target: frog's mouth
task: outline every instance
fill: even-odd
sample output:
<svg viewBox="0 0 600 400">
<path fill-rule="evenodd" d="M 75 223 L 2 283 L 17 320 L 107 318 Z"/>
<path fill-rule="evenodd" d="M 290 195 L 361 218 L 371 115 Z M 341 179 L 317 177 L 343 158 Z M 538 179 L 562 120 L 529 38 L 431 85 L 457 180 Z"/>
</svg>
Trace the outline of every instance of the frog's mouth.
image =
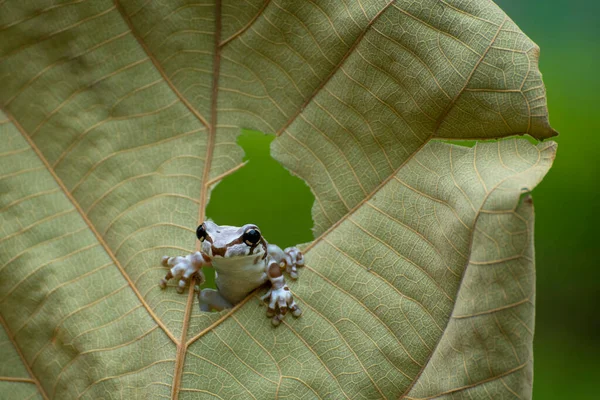
<svg viewBox="0 0 600 400">
<path fill-rule="evenodd" d="M 259 255 L 266 255 L 267 251 L 267 247 L 265 242 L 264 244 L 260 242 L 256 245 L 250 246 L 240 241 L 240 243 L 230 243 L 223 247 L 218 247 L 211 243 L 211 252 L 213 257 L 229 258 L 238 257 L 247 257 Z"/>
</svg>

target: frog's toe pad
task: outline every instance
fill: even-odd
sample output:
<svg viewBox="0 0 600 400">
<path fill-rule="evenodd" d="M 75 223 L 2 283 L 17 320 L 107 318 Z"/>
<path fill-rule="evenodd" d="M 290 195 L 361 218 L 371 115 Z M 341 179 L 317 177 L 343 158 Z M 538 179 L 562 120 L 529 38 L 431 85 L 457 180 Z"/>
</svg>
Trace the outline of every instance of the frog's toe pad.
<svg viewBox="0 0 600 400">
<path fill-rule="evenodd" d="M 277 327 L 285 317 L 288 311 L 295 317 L 299 317 L 303 312 L 293 299 L 288 287 L 286 286 L 282 288 L 283 289 L 271 291 L 271 297 L 269 305 L 267 309 L 266 316 L 272 319 L 272 324 Z M 284 295 L 281 295 L 283 291 Z"/>
<path fill-rule="evenodd" d="M 298 278 L 297 267 L 301 267 L 304 266 L 304 257 L 302 253 L 298 248 L 294 247 L 289 247 L 284 250 L 285 255 L 285 259 L 286 271 L 289 275 L 294 280 Z"/>
<path fill-rule="evenodd" d="M 297 306 L 298 305 L 294 302 L 293 301 L 289 308 L 291 312 L 294 317 L 298 317 L 302 315 L 302 310 Z"/>
</svg>

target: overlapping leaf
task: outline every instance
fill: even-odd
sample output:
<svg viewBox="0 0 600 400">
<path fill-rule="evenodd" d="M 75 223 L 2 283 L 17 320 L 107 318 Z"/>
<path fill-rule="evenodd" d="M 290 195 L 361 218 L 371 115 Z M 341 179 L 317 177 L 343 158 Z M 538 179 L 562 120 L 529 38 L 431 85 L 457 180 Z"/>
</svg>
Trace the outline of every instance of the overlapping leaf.
<svg viewBox="0 0 600 400">
<path fill-rule="evenodd" d="M 360 2 L 264 1 L 206 2 L 87 1 L 0 3 L 0 132 L 1 288 L 0 309 L 5 332 L 1 384 L 47 398 L 154 397 L 286 398 L 464 398 L 530 396 L 534 294 L 533 213 L 530 197 L 521 197 L 540 181 L 551 165 L 556 146 L 517 140 L 481 144 L 470 150 L 434 139 L 487 139 L 527 133 L 539 140 L 554 135 L 547 121 L 544 88 L 537 67 L 538 50 L 494 4 L 485 0 Z M 273 330 L 254 297 L 229 312 L 205 314 L 192 305 L 194 297 L 160 291 L 156 283 L 164 271 L 157 261 L 164 254 L 194 251 L 193 227 L 203 218 L 210 187 L 240 166 L 241 153 L 234 142 L 240 127 L 278 133 L 273 154 L 310 185 L 317 199 L 313 210 L 316 238 L 307 251 L 307 267 L 293 289 L 306 314 Z"/>
</svg>

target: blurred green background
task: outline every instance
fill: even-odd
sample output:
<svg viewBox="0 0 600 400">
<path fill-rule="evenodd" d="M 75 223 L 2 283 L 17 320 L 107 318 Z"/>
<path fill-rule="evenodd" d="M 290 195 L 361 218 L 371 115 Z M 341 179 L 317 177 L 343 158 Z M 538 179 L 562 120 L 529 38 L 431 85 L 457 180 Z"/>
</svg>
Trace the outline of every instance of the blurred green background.
<svg viewBox="0 0 600 400">
<path fill-rule="evenodd" d="M 600 399 L 600 319 L 597 309 L 600 305 L 599 275 L 600 255 L 596 231 L 600 226 L 600 132 L 597 119 L 600 88 L 600 22 L 600 0 L 496 0 L 497 4 L 541 47 L 540 67 L 547 87 L 551 123 L 560 133 L 558 155 L 553 168 L 543 182 L 534 192 L 536 214 L 537 307 L 534 349 L 535 362 L 534 399 Z M 213 191 L 207 211 L 207 216 L 222 224 L 240 225 L 251 222 L 258 224 L 267 238 L 276 238 L 276 243 L 284 247 L 312 240 L 311 206 L 314 199 L 308 188 L 300 179 L 293 177 L 268 155 L 269 145 L 274 137 L 246 131 L 239 140 L 250 163 L 225 180 Z M 254 184 L 256 176 L 260 176 L 259 185 Z M 232 203 L 245 204 L 239 207 L 231 207 Z"/>
</svg>

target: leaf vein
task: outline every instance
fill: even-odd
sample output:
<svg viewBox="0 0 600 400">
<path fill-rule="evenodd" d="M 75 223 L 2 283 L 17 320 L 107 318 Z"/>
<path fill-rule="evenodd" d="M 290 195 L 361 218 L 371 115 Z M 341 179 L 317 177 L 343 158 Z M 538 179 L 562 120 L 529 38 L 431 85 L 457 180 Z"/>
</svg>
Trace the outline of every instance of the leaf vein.
<svg viewBox="0 0 600 400">
<path fill-rule="evenodd" d="M 120 0 L 113 0 L 116 7 L 125 22 L 140 45 L 154 65 L 157 70 L 174 93 L 189 110 L 205 127 L 209 128 L 209 124 L 206 120 L 191 104 L 181 93 L 176 87 L 166 73 L 143 39 L 135 29 L 130 17 L 126 13 L 119 1 Z M 157 24 L 153 25 L 157 27 Z"/>
<path fill-rule="evenodd" d="M 0 325 L 2 325 L 5 330 L 8 337 L 15 350 L 18 354 L 29 375 L 33 381 L 35 383 L 39 393 L 43 398 L 45 400 L 50 400 L 46 393 L 42 385 L 40 380 L 33 374 L 32 367 L 27 361 L 12 333 L 7 323 L 2 315 L 0 313 Z"/>
</svg>

